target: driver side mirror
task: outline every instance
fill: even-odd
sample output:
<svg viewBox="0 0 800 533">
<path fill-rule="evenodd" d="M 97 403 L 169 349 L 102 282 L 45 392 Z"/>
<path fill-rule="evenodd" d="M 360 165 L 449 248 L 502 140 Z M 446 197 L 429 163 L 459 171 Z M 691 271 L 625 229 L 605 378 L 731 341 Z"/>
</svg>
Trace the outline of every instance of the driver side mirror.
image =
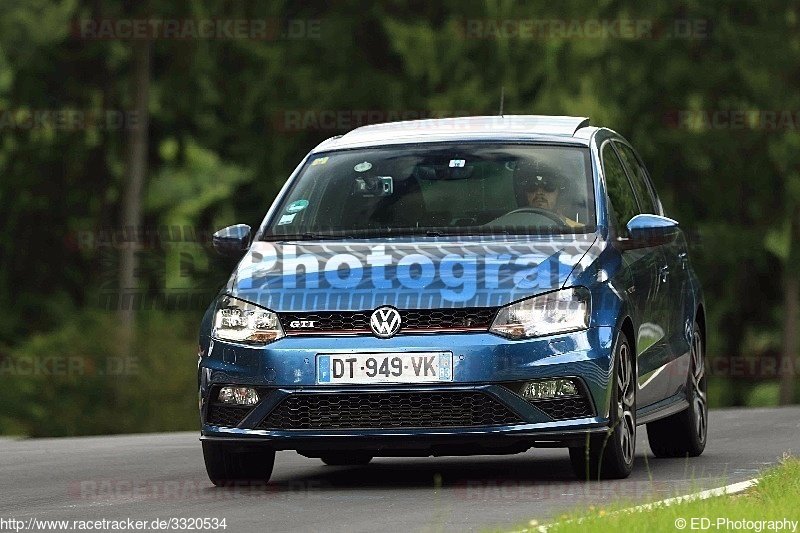
<svg viewBox="0 0 800 533">
<path fill-rule="evenodd" d="M 679 223 L 672 219 L 658 215 L 646 214 L 635 215 L 628 223 L 627 227 L 630 238 L 624 241 L 623 247 L 626 249 L 631 249 L 652 247 L 664 245 L 674 242 L 679 234 Z"/>
<path fill-rule="evenodd" d="M 243 224 L 237 224 L 222 229 L 214 233 L 212 239 L 212 243 L 215 250 L 221 256 L 232 259 L 239 259 L 246 251 L 249 248 L 251 236 L 251 229 L 249 225 Z"/>
</svg>

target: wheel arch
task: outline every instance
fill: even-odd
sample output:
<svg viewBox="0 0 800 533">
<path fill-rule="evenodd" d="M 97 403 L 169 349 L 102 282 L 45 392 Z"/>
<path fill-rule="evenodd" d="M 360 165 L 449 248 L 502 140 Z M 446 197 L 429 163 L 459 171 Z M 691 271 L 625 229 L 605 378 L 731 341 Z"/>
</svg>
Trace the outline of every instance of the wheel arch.
<svg viewBox="0 0 800 533">
<path fill-rule="evenodd" d="M 615 328 L 615 332 L 609 355 L 608 380 L 606 386 L 606 396 L 604 402 L 604 407 L 600 408 L 602 404 L 598 402 L 596 405 L 600 414 L 605 417 L 609 417 L 609 411 L 613 398 L 614 371 L 616 364 L 616 350 L 618 343 L 620 333 L 624 333 L 628 340 L 631 349 L 633 368 L 638 384 L 638 361 L 636 355 L 636 344 L 634 324 L 632 318 L 626 313 L 622 313 Z"/>
<path fill-rule="evenodd" d="M 697 308 L 695 315 L 695 320 L 698 325 L 700 330 L 703 350 L 705 351 L 707 347 L 706 324 L 706 316 L 704 307 L 704 303 L 700 303 Z"/>
<path fill-rule="evenodd" d="M 627 337 L 632 350 L 634 367 L 638 374 L 638 360 L 636 356 L 636 344 L 635 333 L 632 319 L 627 315 L 623 320 L 620 329 Z"/>
</svg>

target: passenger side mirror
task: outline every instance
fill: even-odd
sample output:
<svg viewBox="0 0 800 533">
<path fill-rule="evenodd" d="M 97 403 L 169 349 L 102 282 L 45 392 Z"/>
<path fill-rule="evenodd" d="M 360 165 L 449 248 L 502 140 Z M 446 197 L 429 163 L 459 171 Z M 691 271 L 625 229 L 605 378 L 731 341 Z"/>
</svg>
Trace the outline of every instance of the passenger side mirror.
<svg viewBox="0 0 800 533">
<path fill-rule="evenodd" d="M 623 247 L 627 249 L 652 247 L 668 244 L 675 241 L 679 232 L 679 223 L 672 219 L 658 215 L 646 214 L 635 215 L 628 223 L 627 227 L 630 238 L 624 241 Z"/>
<path fill-rule="evenodd" d="M 212 243 L 215 250 L 218 254 L 227 258 L 235 259 L 239 259 L 249 247 L 251 236 L 251 229 L 249 225 L 243 224 L 237 224 L 222 229 L 214 233 L 212 239 Z"/>
</svg>

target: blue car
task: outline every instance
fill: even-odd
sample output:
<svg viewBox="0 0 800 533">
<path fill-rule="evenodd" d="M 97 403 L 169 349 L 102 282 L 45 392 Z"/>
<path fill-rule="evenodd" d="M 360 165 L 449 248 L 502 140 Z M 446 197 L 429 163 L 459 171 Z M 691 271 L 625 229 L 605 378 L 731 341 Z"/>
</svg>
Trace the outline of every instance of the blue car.
<svg viewBox="0 0 800 533">
<path fill-rule="evenodd" d="M 237 263 L 229 280 L 202 319 L 198 369 L 203 454 L 213 484 L 270 479 L 277 450 L 292 450 L 330 465 L 364 465 L 377 456 L 429 456 L 521 453 L 532 447 L 567 447 L 575 475 L 582 479 L 625 478 L 633 468 L 637 427 L 645 424 L 651 450 L 658 457 L 698 456 L 705 448 L 708 416 L 704 367 L 705 309 L 701 286 L 689 260 L 687 239 L 677 221 L 667 218 L 643 162 L 623 136 L 579 117 L 501 116 L 412 121 L 366 126 L 322 142 L 307 155 L 284 185 L 256 232 L 241 223 L 214 234 L 214 249 Z"/>
</svg>

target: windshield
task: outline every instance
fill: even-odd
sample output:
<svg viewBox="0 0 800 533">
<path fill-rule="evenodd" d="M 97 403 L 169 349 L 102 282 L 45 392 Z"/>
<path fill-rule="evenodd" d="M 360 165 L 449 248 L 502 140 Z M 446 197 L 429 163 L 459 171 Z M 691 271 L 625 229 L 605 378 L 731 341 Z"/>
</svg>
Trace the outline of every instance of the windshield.
<svg viewBox="0 0 800 533">
<path fill-rule="evenodd" d="M 594 198 L 588 148 L 512 144 L 433 144 L 340 151 L 316 154 L 309 159 L 266 228 L 264 238 L 294 237 L 305 238 L 407 235 L 585 233 L 595 230 Z"/>
</svg>

